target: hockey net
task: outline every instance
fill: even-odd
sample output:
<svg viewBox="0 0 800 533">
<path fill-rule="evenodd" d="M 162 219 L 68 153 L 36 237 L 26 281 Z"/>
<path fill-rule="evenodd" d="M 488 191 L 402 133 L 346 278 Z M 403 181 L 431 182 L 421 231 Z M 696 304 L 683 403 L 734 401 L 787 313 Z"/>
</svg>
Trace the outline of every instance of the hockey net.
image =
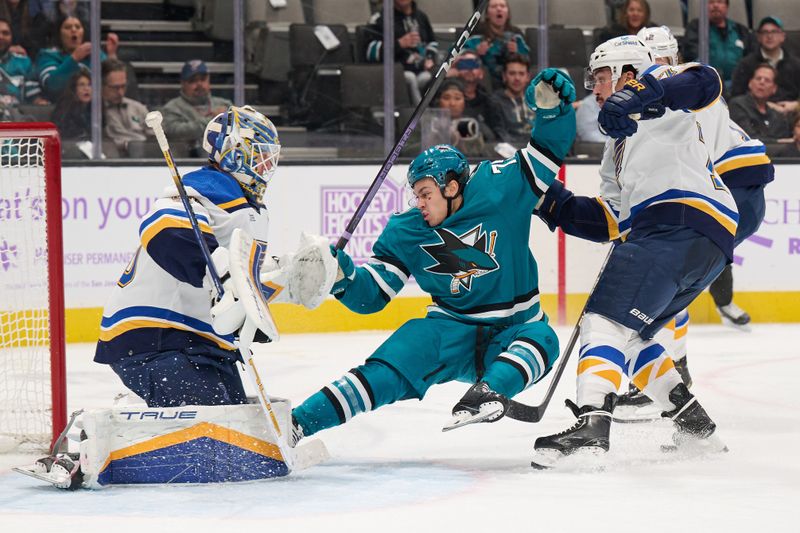
<svg viewBox="0 0 800 533">
<path fill-rule="evenodd" d="M 66 411 L 64 315 L 60 172 L 60 145 L 57 131 L 51 123 L 1 123 L 0 128 L 0 420 L 0 452 L 46 449 L 65 425 Z"/>
</svg>

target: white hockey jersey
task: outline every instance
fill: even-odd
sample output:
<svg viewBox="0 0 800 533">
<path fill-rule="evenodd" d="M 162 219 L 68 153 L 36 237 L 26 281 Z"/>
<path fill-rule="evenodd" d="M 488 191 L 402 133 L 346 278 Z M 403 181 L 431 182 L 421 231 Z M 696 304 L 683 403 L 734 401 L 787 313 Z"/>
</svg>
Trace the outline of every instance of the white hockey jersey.
<svg viewBox="0 0 800 533">
<path fill-rule="evenodd" d="M 624 237 L 634 228 L 657 224 L 676 224 L 689 226 L 712 240 L 727 254 L 731 256 L 738 219 L 735 202 L 715 170 L 699 124 L 695 110 L 667 110 L 662 118 L 654 120 L 639 121 L 636 134 L 622 139 L 609 139 L 606 143 L 600 170 L 601 178 L 600 201 L 606 211 L 610 238 Z M 675 67 L 655 65 L 645 71 L 658 79 L 670 76 L 701 65 L 695 63 Z"/>
<path fill-rule="evenodd" d="M 101 363 L 114 363 L 124 356 L 177 349 L 190 353 L 199 353 L 235 358 L 237 354 L 232 335 L 221 336 L 212 329 L 210 312 L 211 304 L 210 288 L 205 280 L 206 264 L 177 191 L 174 187 L 167 189 L 143 220 L 139 228 L 140 246 L 119 280 L 104 309 L 95 361 Z M 227 247 L 234 228 L 242 228 L 256 239 L 266 242 L 268 229 L 268 215 L 265 206 L 251 204 L 244 195 L 236 179 L 228 174 L 208 166 L 183 176 L 183 181 L 204 237 L 211 251 L 220 245 Z"/>
</svg>

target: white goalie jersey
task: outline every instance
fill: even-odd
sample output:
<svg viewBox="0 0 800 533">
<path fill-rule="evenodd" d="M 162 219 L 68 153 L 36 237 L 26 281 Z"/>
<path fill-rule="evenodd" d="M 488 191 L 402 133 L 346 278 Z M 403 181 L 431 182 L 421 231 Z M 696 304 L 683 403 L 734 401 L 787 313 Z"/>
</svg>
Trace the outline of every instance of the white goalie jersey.
<svg viewBox="0 0 800 533">
<path fill-rule="evenodd" d="M 175 188 L 166 190 L 143 220 L 139 229 L 140 245 L 134 257 L 121 276 L 104 309 L 95 362 L 114 363 L 124 356 L 174 349 L 233 358 L 237 356 L 233 335 L 218 335 L 211 326 L 211 296 L 206 274 L 206 264 L 188 217 Z M 183 180 L 203 236 L 211 251 L 220 246 L 228 247 L 234 229 L 241 228 L 258 240 L 266 242 L 269 223 L 266 207 L 248 202 L 235 178 L 210 166 L 184 175 Z"/>
</svg>

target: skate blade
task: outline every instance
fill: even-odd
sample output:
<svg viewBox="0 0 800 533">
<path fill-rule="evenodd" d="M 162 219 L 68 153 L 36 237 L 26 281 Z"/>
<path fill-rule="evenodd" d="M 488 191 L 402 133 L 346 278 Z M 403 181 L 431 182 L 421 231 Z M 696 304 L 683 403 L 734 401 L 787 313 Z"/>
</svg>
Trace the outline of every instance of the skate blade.
<svg viewBox="0 0 800 533">
<path fill-rule="evenodd" d="M 639 407 L 631 406 L 617 406 L 612 415 L 612 421 L 619 423 L 649 423 L 658 421 L 664 419 L 661 415 L 662 410 L 658 409 L 653 403 L 648 405 Z"/>
<path fill-rule="evenodd" d="M 454 416 L 442 429 L 443 433 L 449 431 L 468 425 L 487 421 L 501 414 L 503 411 L 503 406 L 498 404 L 481 411 L 477 415 L 472 415 L 466 412 Z"/>
<path fill-rule="evenodd" d="M 742 332 L 751 332 L 750 322 L 743 324 L 738 324 L 730 319 L 726 317 L 722 316 L 721 319 L 723 325 Z"/>
<path fill-rule="evenodd" d="M 542 470 L 561 469 L 580 471 L 602 471 L 605 467 L 605 459 L 607 452 L 602 448 L 595 446 L 582 447 L 569 454 L 564 454 L 558 450 L 550 449 L 542 449 L 536 450 L 531 465 L 535 470 Z"/>
<path fill-rule="evenodd" d="M 696 438 L 678 433 L 673 435 L 673 444 L 661 446 L 661 451 L 665 453 L 683 456 L 687 458 L 724 453 L 729 451 L 728 447 L 719 437 L 716 432 L 706 438 Z"/>
<path fill-rule="evenodd" d="M 293 470 L 300 471 L 322 463 L 330 459 L 330 453 L 322 440 L 318 439 L 314 439 L 307 442 L 300 446 L 294 448 L 293 463 Z"/>
<path fill-rule="evenodd" d="M 64 488 L 70 484 L 70 475 L 59 475 L 52 473 L 36 471 L 33 466 L 29 467 L 13 467 L 12 471 L 49 483 L 59 488 Z"/>
</svg>

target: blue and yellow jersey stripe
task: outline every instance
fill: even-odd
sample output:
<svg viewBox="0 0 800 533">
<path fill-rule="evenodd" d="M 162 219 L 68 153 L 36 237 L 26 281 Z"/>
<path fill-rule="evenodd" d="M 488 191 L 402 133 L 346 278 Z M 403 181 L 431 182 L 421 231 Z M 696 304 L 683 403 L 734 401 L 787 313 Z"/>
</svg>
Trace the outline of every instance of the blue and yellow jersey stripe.
<svg viewBox="0 0 800 533">
<path fill-rule="evenodd" d="M 102 342 L 111 342 L 123 334 L 138 330 L 149 329 L 173 329 L 195 334 L 225 350 L 237 350 L 236 346 L 232 335 L 221 336 L 216 333 L 210 324 L 190 316 L 166 309 L 146 306 L 137 306 L 120 310 L 109 317 L 102 317 L 99 339 Z"/>
<path fill-rule="evenodd" d="M 631 208 L 631 213 L 629 218 L 620 222 L 620 230 L 625 232 L 629 231 L 633 220 L 646 209 L 658 205 L 671 203 L 689 207 L 706 215 L 715 221 L 731 235 L 735 235 L 739 217 L 737 212 L 728 208 L 720 202 L 698 193 L 694 192 L 676 189 L 671 189 L 658 195 L 654 196 Z"/>
<path fill-rule="evenodd" d="M 766 147 L 759 141 L 750 140 L 730 150 L 717 160 L 714 165 L 716 170 L 721 176 L 728 172 L 744 167 L 762 165 L 771 163 L 770 159 L 766 154 Z"/>
<path fill-rule="evenodd" d="M 158 209 L 140 224 L 139 232 L 142 245 L 147 248 L 152 239 L 163 231 L 173 229 L 188 230 L 192 231 L 191 221 L 187 213 L 180 209 Z M 202 233 L 213 235 L 213 231 L 206 217 L 200 214 L 195 214 L 198 224 Z"/>
<path fill-rule="evenodd" d="M 606 200 L 601 197 L 597 197 L 594 199 L 602 206 L 606 222 L 608 226 L 608 240 L 613 241 L 620 238 L 619 222 L 619 212 L 612 207 Z"/>
</svg>

